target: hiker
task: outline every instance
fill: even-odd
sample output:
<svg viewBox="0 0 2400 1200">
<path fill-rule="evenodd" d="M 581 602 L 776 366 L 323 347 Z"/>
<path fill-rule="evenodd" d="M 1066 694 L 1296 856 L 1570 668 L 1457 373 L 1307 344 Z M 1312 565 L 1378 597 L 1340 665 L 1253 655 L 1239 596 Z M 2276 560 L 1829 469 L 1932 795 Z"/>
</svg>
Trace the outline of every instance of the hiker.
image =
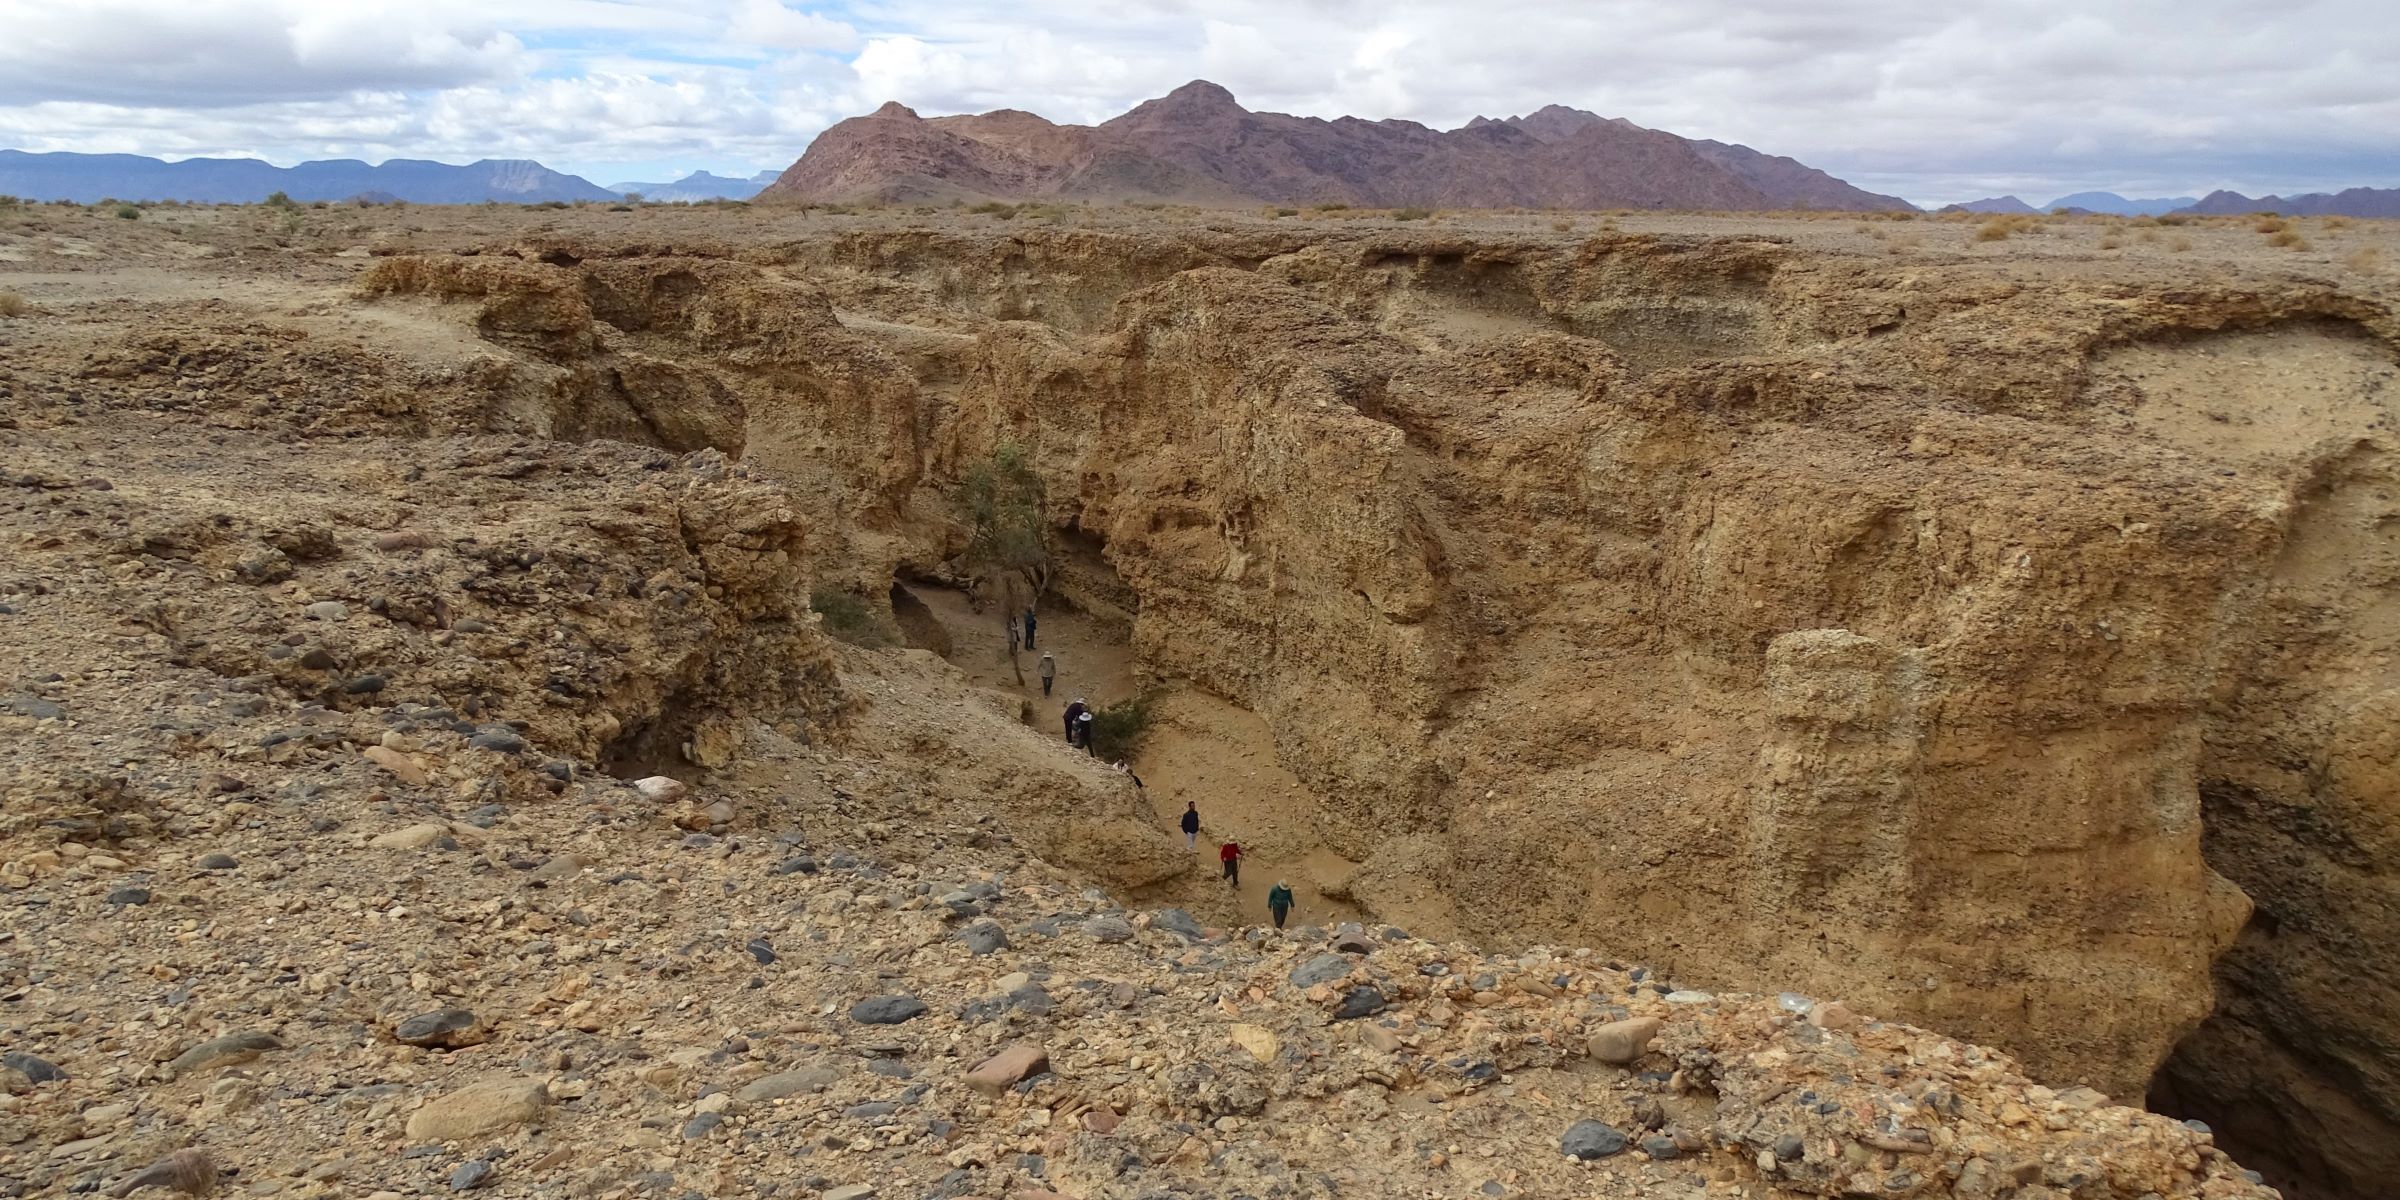
<svg viewBox="0 0 2400 1200">
<path fill-rule="evenodd" d="M 1017 618 L 1012 615 L 1009 620 L 1007 626 L 1009 653 L 1013 656 L 1019 649 L 1021 634 L 1020 626 Z"/>
<path fill-rule="evenodd" d="M 1078 735 L 1079 743 L 1089 756 L 1096 757 L 1096 750 L 1094 742 L 1095 718 L 1091 711 L 1085 711 L 1078 719 Z"/>
<path fill-rule="evenodd" d="M 1187 802 L 1187 807 L 1180 819 L 1180 827 L 1187 837 L 1187 849 L 1196 849 L 1197 834 L 1200 828 L 1200 819 L 1196 809 L 1196 802 Z"/>
<path fill-rule="evenodd" d="M 1037 624 L 1037 618 L 1034 610 L 1030 605 L 1023 611 L 1022 622 L 1023 641 L 1026 649 L 1031 650 L 1036 648 L 1035 639 Z"/>
<path fill-rule="evenodd" d="M 1049 652 L 1043 652 L 1038 665 L 1038 672 L 1041 683 L 1042 693 L 1045 697 L 1050 696 L 1056 675 L 1056 666 L 1054 658 Z"/>
<path fill-rule="evenodd" d="M 1220 855 L 1223 871 L 1223 877 L 1230 883 L 1238 887 L 1238 873 L 1241 850 L 1237 843 L 1229 841 L 1221 846 Z"/>
<path fill-rule="evenodd" d="M 1285 881 L 1279 879 L 1268 894 L 1266 900 L 1276 929 L 1280 930 L 1284 928 L 1288 914 L 1294 903 L 1293 894 Z"/>
<path fill-rule="evenodd" d="M 1065 709 L 1063 714 L 1065 737 L 1070 746 L 1075 745 L 1078 728 L 1078 719 L 1088 712 L 1088 706 L 1084 698 L 1078 697 Z"/>
</svg>

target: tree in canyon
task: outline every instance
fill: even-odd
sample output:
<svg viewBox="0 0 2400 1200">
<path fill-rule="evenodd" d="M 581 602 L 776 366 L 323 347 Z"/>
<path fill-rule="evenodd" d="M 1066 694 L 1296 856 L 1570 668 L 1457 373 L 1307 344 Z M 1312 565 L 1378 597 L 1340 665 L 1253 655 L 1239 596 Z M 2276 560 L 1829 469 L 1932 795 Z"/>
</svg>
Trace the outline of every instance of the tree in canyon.
<svg viewBox="0 0 2400 1200">
<path fill-rule="evenodd" d="M 963 559 L 972 574 L 990 582 L 999 594 L 1004 625 L 1031 606 L 1048 588 L 1052 569 L 1043 484 L 1024 447 L 1006 441 L 966 471 L 959 492 L 960 516 L 970 532 Z M 1020 687 L 1024 682 L 1015 639 L 1010 638 L 1010 661 Z"/>
</svg>

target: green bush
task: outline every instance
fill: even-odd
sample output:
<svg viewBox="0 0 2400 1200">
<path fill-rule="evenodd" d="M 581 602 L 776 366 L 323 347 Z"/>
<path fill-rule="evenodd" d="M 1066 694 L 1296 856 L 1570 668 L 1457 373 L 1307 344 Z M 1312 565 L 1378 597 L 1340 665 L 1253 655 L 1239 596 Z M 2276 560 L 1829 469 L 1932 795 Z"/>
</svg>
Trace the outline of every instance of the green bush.
<svg viewBox="0 0 2400 1200">
<path fill-rule="evenodd" d="M 1433 215 L 1431 211 L 1423 208 L 1409 207 L 1395 210 L 1392 214 L 1394 219 L 1402 221 L 1414 221 L 1428 219 Z"/>
<path fill-rule="evenodd" d="M 114 210 L 114 215 L 120 219 L 135 220 L 140 218 L 142 214 L 140 209 L 136 206 L 131 204 L 120 204 Z"/>
<path fill-rule="evenodd" d="M 281 209 L 294 209 L 299 206 L 284 192 L 279 190 L 270 194 L 263 203 L 267 207 Z"/>
<path fill-rule="evenodd" d="M 1101 761 L 1130 760 L 1152 721 L 1151 696 L 1145 695 L 1094 710 L 1093 747 Z"/>
<path fill-rule="evenodd" d="M 825 629 L 840 641 L 867 648 L 880 648 L 892 644 L 894 637 L 874 609 L 855 593 L 831 587 L 820 587 L 811 592 L 809 608 L 821 615 Z"/>
</svg>

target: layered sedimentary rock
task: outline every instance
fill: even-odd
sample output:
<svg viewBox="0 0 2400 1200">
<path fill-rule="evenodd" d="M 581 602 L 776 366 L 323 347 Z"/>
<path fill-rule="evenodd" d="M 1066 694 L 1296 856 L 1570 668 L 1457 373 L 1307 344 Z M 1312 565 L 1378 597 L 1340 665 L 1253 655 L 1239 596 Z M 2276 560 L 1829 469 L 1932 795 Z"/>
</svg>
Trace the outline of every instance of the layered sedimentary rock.
<svg viewBox="0 0 2400 1200">
<path fill-rule="evenodd" d="M 845 233 L 695 266 L 692 248 L 524 249 L 521 260 L 393 262 L 375 274 L 382 290 L 477 297 L 479 325 L 556 375 L 551 430 L 599 429 L 597 414 L 685 412 L 702 395 L 729 416 L 687 433 L 800 483 L 811 511 L 855 526 L 829 568 L 861 583 L 956 552 L 939 486 L 1004 440 L 1032 449 L 1064 535 L 1097 541 L 1138 607 L 1131 636 L 1147 669 L 1225 694 L 1269 719 L 1284 763 L 1323 795 L 1326 843 L 1361 864 L 1354 893 L 1448 904 L 1447 933 L 1552 936 L 1622 947 L 1698 980 L 1805 985 L 2014 1049 L 2043 1075 L 2130 1096 L 2228 993 L 2177 1069 L 2190 1095 L 2318 1113 L 2277 1129 L 2361 1180 L 2371 1159 L 2338 1146 L 2390 1144 L 2394 1106 L 2376 831 L 2388 822 L 2383 530 L 2394 315 L 2379 301 L 2308 279 L 2024 279 L 1992 264 L 1907 265 L 1802 254 L 1764 239 L 1465 237 L 1230 228 L 1186 235 Z M 2330 1069 L 2342 1101 L 2313 1103 Z"/>
</svg>

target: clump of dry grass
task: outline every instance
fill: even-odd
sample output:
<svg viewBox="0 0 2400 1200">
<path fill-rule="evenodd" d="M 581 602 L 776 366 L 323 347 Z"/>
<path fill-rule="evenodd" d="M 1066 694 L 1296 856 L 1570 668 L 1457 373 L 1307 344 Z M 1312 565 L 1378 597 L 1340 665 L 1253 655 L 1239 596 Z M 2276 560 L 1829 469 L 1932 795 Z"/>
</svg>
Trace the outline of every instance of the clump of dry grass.
<svg viewBox="0 0 2400 1200">
<path fill-rule="evenodd" d="M 2296 251 L 2307 250 L 2311 244 L 2297 231 L 2286 228 L 2274 232 L 2268 238 L 2268 244 L 2277 247 Z"/>
<path fill-rule="evenodd" d="M 2265 216 L 2256 221 L 2252 227 L 2254 231 L 2263 234 L 2273 234 L 2287 231 L 2290 227 L 2289 222 L 2278 216 Z"/>
<path fill-rule="evenodd" d="M 1569 220 L 1557 220 L 1552 222 L 1551 227 L 1555 232 L 1570 232 L 1574 227 L 1574 223 Z"/>
<path fill-rule="evenodd" d="M 2337 215 L 2322 218 L 2322 227 L 2327 231 L 2349 229 L 2353 223 L 2349 218 Z"/>
<path fill-rule="evenodd" d="M 1975 240 L 1982 242 L 1992 242 L 2005 240 L 2015 234 L 2030 232 L 2038 229 L 2041 223 L 2036 216 L 2022 214 L 1995 216 L 1985 221 L 1976 231 Z"/>
<path fill-rule="evenodd" d="M 0 292 L 0 317 L 16 318 L 28 315 L 31 311 L 31 305 L 22 295 L 12 292 Z"/>
<path fill-rule="evenodd" d="M 2371 246 L 2357 249 L 2343 257 L 2342 264 L 2349 271 L 2360 274 L 2375 274 L 2381 270 L 2383 263 L 2383 253 L 2380 248 Z"/>
<path fill-rule="evenodd" d="M 2097 247 L 2103 250 L 2112 250 L 2119 249 L 2122 244 L 2120 239 L 2112 234 L 2101 237 Z"/>
<path fill-rule="evenodd" d="M 2193 244 L 2188 237 L 2177 236 L 2168 243 L 2168 249 L 2172 252 L 2180 253 L 2189 251 L 2193 248 Z"/>
</svg>

